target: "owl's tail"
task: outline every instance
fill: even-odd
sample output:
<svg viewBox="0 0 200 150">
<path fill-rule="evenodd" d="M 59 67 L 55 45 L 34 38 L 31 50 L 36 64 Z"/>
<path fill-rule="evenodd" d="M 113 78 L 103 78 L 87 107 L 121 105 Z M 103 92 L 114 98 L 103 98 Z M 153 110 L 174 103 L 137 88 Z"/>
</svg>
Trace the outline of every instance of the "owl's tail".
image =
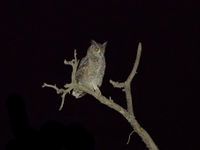
<svg viewBox="0 0 200 150">
<path fill-rule="evenodd" d="M 77 89 L 73 89 L 72 95 L 77 99 L 83 97 L 86 93 Z"/>
</svg>

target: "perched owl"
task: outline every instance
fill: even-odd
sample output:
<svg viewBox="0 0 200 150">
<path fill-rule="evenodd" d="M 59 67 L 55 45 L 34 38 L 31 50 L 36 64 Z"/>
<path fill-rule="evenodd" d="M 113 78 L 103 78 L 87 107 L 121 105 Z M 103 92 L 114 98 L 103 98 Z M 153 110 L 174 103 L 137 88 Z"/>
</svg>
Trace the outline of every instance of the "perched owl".
<svg viewBox="0 0 200 150">
<path fill-rule="evenodd" d="M 105 64 L 105 59 L 104 55 L 107 42 L 106 42 L 102 44 L 98 43 L 93 40 L 92 39 L 91 44 L 88 49 L 87 52 L 86 56 L 83 58 L 82 59 L 78 67 L 77 71 L 75 75 L 75 78 L 78 84 L 80 84 L 90 89 L 95 91 L 98 90 L 99 92 L 99 87 L 101 86 L 104 75 L 106 63 Z M 74 89 L 72 93 L 72 95 L 76 97 L 76 98 L 80 98 L 86 94 L 86 93 L 77 89 Z"/>
</svg>

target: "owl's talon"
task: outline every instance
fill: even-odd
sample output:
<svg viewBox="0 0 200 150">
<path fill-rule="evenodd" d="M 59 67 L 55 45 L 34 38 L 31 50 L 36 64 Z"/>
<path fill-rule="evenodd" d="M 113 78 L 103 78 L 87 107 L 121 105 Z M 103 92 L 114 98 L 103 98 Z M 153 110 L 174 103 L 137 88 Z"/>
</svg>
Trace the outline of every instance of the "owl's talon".
<svg viewBox="0 0 200 150">
<path fill-rule="evenodd" d="M 101 94 L 101 92 L 99 88 L 95 90 L 95 94 L 96 92 L 99 97 Z"/>
<path fill-rule="evenodd" d="M 65 84 L 64 87 L 66 88 L 68 88 L 72 85 L 70 84 Z"/>
</svg>

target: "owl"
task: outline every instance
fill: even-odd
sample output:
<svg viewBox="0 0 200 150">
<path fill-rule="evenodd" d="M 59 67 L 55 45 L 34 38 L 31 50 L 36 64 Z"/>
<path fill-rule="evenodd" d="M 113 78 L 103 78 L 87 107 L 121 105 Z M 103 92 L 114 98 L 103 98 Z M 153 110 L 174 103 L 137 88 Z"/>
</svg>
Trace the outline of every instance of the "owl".
<svg viewBox="0 0 200 150">
<path fill-rule="evenodd" d="M 100 92 L 99 87 L 101 86 L 103 79 L 106 65 L 104 53 L 105 53 L 105 49 L 107 44 L 107 42 L 105 42 L 102 44 L 98 43 L 93 40 L 92 39 L 91 44 L 88 49 L 87 52 L 86 56 L 83 58 L 82 59 L 78 67 L 77 71 L 75 75 L 75 78 L 78 84 L 80 84 L 91 90 Z M 72 95 L 77 98 L 79 98 L 83 97 L 86 93 L 77 89 L 73 89 Z"/>
</svg>

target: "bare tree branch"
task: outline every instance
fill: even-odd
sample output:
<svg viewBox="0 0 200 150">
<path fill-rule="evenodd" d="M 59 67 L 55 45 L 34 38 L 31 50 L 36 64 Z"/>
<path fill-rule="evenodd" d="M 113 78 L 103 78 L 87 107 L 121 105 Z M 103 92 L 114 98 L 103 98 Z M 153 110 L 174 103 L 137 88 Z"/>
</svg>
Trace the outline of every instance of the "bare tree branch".
<svg viewBox="0 0 200 150">
<path fill-rule="evenodd" d="M 136 59 L 132 70 L 129 76 L 128 77 L 127 81 L 128 83 L 132 81 L 133 78 L 137 72 L 136 72 L 138 67 L 141 55 L 142 47 L 142 45 L 139 41 L 137 52 Z"/>
<path fill-rule="evenodd" d="M 131 86 L 131 82 L 136 73 L 137 67 L 138 67 L 141 54 L 141 50 L 142 48 L 141 43 L 139 43 L 137 53 L 136 59 L 132 70 L 126 81 L 121 83 L 110 80 L 110 83 L 116 88 L 122 88 L 123 91 L 125 91 L 126 98 L 127 104 L 127 110 L 122 107 L 116 103 L 114 101 L 111 97 L 107 98 L 96 91 L 93 91 L 77 83 L 75 79 L 75 75 L 79 60 L 76 57 L 76 49 L 74 52 L 74 59 L 70 61 L 64 60 L 64 64 L 73 66 L 72 67 L 72 73 L 71 80 L 72 80 L 70 84 L 66 84 L 64 85 L 64 89 L 62 88 L 60 89 L 55 86 L 57 85 L 52 85 L 44 83 L 42 87 L 47 87 L 52 88 L 56 90 L 57 94 L 61 94 L 62 100 L 61 106 L 60 106 L 59 110 L 62 110 L 63 107 L 66 94 L 70 93 L 70 91 L 74 89 L 78 89 L 89 94 L 95 98 L 101 103 L 104 104 L 120 113 L 123 117 L 125 117 L 132 127 L 134 132 L 136 132 L 141 138 L 146 145 L 149 150 L 158 150 L 158 148 L 150 136 L 139 124 L 135 117 L 132 104 Z M 128 142 L 127 142 L 128 144 L 130 140 L 130 136 L 134 133 L 132 131 L 129 135 Z"/>
<path fill-rule="evenodd" d="M 110 80 L 110 83 L 114 86 L 112 87 L 119 88 L 123 88 L 123 91 L 125 91 L 127 106 L 128 112 L 132 114 L 132 116 L 134 112 L 133 110 L 132 99 L 131 88 L 131 84 L 132 80 L 135 75 L 139 64 L 142 48 L 141 42 L 140 44 L 139 42 L 137 53 L 135 62 L 132 70 L 130 74 L 125 82 L 121 82 L 121 83 Z"/>
</svg>

